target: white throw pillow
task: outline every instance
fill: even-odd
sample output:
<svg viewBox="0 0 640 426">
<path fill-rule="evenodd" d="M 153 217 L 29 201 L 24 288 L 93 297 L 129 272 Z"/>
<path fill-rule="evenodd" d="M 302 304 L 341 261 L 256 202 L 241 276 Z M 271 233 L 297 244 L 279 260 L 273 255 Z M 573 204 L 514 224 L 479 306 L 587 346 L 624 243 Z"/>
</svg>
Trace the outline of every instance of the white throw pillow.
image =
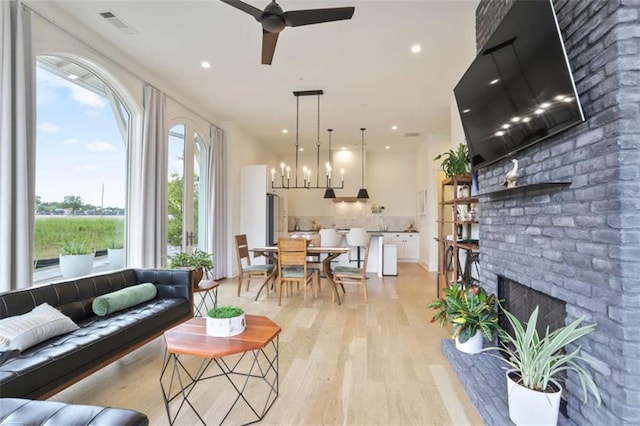
<svg viewBox="0 0 640 426">
<path fill-rule="evenodd" d="M 78 326 L 69 318 L 53 307 L 46 303 L 43 303 L 27 313 L 21 315 L 9 317 L 0 320 L 0 350 L 5 349 L 18 349 L 22 351 L 32 346 L 56 336 L 78 329 Z"/>
</svg>

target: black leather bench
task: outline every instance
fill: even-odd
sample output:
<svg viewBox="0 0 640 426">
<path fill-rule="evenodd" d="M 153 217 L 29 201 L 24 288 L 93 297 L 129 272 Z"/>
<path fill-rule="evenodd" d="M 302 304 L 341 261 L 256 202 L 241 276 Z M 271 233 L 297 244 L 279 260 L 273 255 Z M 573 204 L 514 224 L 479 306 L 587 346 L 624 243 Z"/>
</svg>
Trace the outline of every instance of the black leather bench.
<svg viewBox="0 0 640 426">
<path fill-rule="evenodd" d="M 148 417 L 144 414 L 133 410 L 117 408 L 70 404 L 51 401 L 38 401 L 16 398 L 0 398 L 0 425 L 23 426 L 37 426 L 41 425 L 54 426 L 58 425 L 63 426 L 71 425 L 76 426 L 145 426 L 149 424 Z"/>
</svg>

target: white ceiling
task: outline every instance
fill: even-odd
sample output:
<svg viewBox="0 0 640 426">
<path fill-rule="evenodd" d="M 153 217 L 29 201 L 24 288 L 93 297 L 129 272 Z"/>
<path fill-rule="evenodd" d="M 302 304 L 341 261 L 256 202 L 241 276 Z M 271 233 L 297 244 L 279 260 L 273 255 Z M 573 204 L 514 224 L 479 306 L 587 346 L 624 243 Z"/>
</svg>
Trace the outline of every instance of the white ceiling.
<svg viewBox="0 0 640 426">
<path fill-rule="evenodd" d="M 235 121 L 257 139 L 272 146 L 276 152 L 289 153 L 295 141 L 296 101 L 292 91 L 322 89 L 320 123 L 322 144 L 327 144 L 327 128 L 334 128 L 333 147 L 358 145 L 361 139 L 360 127 L 366 127 L 365 141 L 368 151 L 381 151 L 388 144 L 394 152 L 411 152 L 430 135 L 448 135 L 452 89 L 474 57 L 474 30 L 476 0 L 365 1 L 361 0 L 324 1 L 281 0 L 279 4 L 285 11 L 289 10 L 343 6 L 356 6 L 352 20 L 284 29 L 280 35 L 272 66 L 260 65 L 261 25 L 250 16 L 218 0 L 199 0 L 61 1 L 53 0 L 55 4 L 123 50 L 187 97 L 195 99 L 215 114 L 217 119 Z M 300 140 L 302 146 L 315 146 L 317 131 L 317 101 L 315 97 L 300 97 Z M 138 33 L 128 34 L 118 29 L 97 14 L 110 10 Z M 269 1 L 247 0 L 251 5 L 263 9 Z M 409 48 L 416 43 L 422 44 L 422 53 L 412 54 Z M 199 66 L 204 59 L 213 66 L 207 70 Z M 419 132 L 419 137 L 405 137 L 406 132 Z M 289 129 L 288 136 L 282 133 L 283 128 Z"/>
</svg>

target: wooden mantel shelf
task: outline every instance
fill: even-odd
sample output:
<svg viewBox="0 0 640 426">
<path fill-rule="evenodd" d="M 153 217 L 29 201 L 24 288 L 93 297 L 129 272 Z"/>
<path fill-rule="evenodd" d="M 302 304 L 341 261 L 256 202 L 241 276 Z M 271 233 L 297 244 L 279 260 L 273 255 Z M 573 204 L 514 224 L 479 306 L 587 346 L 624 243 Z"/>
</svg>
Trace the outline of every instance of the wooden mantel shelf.
<svg viewBox="0 0 640 426">
<path fill-rule="evenodd" d="M 553 189 L 571 185 L 572 181 L 561 181 L 557 182 L 544 182 L 531 184 L 519 185 L 511 188 L 507 188 L 480 194 L 478 195 L 481 197 L 485 196 L 490 197 L 498 197 L 513 194 L 515 194 L 541 190 Z"/>
</svg>

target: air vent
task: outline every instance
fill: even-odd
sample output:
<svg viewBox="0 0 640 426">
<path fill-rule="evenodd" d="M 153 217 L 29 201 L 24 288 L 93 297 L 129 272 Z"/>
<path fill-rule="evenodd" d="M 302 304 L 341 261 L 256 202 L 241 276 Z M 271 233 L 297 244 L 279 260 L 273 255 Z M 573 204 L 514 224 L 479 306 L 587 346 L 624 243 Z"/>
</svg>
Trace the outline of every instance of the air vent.
<svg viewBox="0 0 640 426">
<path fill-rule="evenodd" d="M 406 132 L 404 135 L 404 137 L 416 137 L 420 136 L 420 133 L 418 132 Z"/>
<path fill-rule="evenodd" d="M 99 15 L 109 22 L 112 25 L 118 29 L 122 32 L 126 34 L 136 34 L 139 32 L 125 22 L 119 17 L 114 14 L 113 12 L 109 11 L 101 12 L 100 11 Z"/>
</svg>

